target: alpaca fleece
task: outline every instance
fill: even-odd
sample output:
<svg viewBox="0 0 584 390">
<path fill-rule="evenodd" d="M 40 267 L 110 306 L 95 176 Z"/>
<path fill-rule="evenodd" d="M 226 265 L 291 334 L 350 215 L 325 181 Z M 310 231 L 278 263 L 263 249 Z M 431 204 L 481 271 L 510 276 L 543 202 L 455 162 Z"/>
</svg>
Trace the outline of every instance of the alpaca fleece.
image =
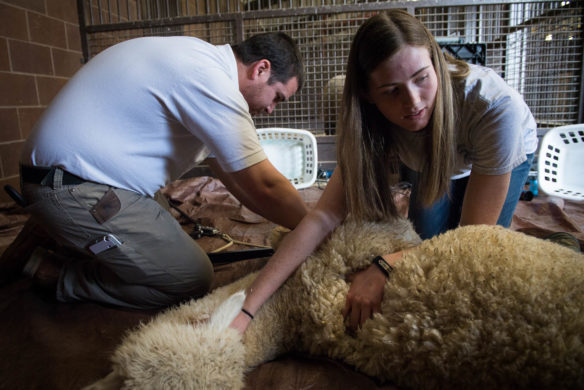
<svg viewBox="0 0 584 390">
<path fill-rule="evenodd" d="M 556 244 L 498 227 L 488 226 L 462 227 L 421 243 L 408 221 L 400 220 L 392 223 L 358 223 L 350 221 L 339 227 L 331 236 L 260 309 L 243 337 L 227 326 L 241 307 L 241 292 L 236 300 L 232 296 L 250 285 L 256 275 L 249 275 L 202 298 L 169 310 L 128 335 L 114 354 L 112 374 L 88 388 L 163 389 L 195 388 L 208 389 L 240 389 L 243 385 L 245 371 L 286 351 L 299 350 L 344 361 L 365 374 L 408 388 L 584 388 L 584 256 Z M 368 266 L 374 256 L 411 248 L 398 263 L 385 286 L 381 313 L 376 314 L 353 335 L 349 335 L 341 313 L 349 287 L 347 276 Z"/>
</svg>

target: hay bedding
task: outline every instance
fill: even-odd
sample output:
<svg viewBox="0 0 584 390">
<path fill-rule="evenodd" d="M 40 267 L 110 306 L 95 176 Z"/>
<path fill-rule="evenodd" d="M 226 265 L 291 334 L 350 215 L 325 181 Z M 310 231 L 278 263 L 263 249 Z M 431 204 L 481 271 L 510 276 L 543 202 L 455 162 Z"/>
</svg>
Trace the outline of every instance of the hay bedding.
<svg viewBox="0 0 584 390">
<path fill-rule="evenodd" d="M 236 295 L 251 283 L 256 274 L 251 274 L 204 297 L 171 309 L 127 335 L 113 357 L 113 373 L 88 389 L 124 388 L 131 389 L 242 389 L 245 371 L 287 351 L 299 350 L 344 361 L 365 374 L 409 388 L 584 388 L 584 256 L 555 244 L 497 227 L 477 226 L 460 228 L 424 242 L 404 255 L 385 287 L 381 314 L 377 314 L 352 336 L 347 334 L 341 313 L 349 286 L 345 280 L 346 276 L 367 266 L 372 256 L 417 245 L 419 241 L 408 221 L 402 220 L 392 224 L 360 224 L 349 222 L 338 228 L 327 242 L 320 247 L 259 311 L 243 338 L 227 326 L 241 306 L 243 295 Z"/>
</svg>

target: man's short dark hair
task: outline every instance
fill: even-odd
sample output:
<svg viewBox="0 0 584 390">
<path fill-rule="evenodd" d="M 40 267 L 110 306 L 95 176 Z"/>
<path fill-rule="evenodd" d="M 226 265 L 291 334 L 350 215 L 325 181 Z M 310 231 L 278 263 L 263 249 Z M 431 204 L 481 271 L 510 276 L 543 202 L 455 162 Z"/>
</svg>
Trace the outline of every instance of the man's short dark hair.
<svg viewBox="0 0 584 390">
<path fill-rule="evenodd" d="M 247 65 L 266 58 L 271 64 L 271 75 L 268 83 L 280 82 L 286 84 L 292 77 L 297 77 L 298 81 L 298 90 L 300 90 L 304 81 L 304 69 L 301 55 L 295 42 L 287 34 L 280 32 L 268 32 L 254 35 L 240 43 L 232 46 L 233 50 L 240 61 Z"/>
</svg>

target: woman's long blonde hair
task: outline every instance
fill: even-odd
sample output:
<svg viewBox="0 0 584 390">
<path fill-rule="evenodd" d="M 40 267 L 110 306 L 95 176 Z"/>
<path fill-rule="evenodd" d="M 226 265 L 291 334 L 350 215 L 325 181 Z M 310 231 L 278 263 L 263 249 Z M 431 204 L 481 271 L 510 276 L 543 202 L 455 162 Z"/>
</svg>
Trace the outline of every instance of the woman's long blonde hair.
<svg viewBox="0 0 584 390">
<path fill-rule="evenodd" d="M 455 99 L 448 62 L 458 65 L 452 75 L 456 79 L 465 77 L 470 69 L 465 63 L 451 58 L 447 61 L 435 39 L 422 23 L 405 11 L 393 10 L 371 17 L 361 26 L 354 38 L 350 50 L 343 94 L 343 110 L 337 124 L 337 157 L 343 180 L 348 209 L 354 217 L 373 221 L 393 218 L 398 216 L 391 189 L 399 177 L 399 162 L 396 145 L 391 130 L 394 125 L 385 118 L 374 105 L 366 100 L 369 76 L 379 64 L 391 57 L 405 45 L 427 47 L 437 75 L 438 86 L 435 106 L 430 125 L 431 134 L 425 147 L 427 154 L 420 177 L 420 197 L 423 205 L 429 205 L 448 192 L 455 150 L 454 128 L 455 118 Z"/>
</svg>

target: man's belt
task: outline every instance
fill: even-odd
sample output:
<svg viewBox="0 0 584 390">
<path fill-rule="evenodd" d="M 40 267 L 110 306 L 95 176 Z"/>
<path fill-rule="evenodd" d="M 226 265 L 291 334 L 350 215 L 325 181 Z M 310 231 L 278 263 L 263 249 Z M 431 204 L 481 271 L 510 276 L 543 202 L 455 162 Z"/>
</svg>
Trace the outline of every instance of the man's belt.
<svg viewBox="0 0 584 390">
<path fill-rule="evenodd" d="M 45 167 L 34 167 L 21 165 L 20 170 L 21 178 L 24 183 L 40 184 L 50 186 L 54 185 L 53 184 L 56 167 L 49 168 Z M 62 170 L 62 185 L 74 185 L 86 182 L 87 180 L 81 178 L 66 171 Z"/>
</svg>

